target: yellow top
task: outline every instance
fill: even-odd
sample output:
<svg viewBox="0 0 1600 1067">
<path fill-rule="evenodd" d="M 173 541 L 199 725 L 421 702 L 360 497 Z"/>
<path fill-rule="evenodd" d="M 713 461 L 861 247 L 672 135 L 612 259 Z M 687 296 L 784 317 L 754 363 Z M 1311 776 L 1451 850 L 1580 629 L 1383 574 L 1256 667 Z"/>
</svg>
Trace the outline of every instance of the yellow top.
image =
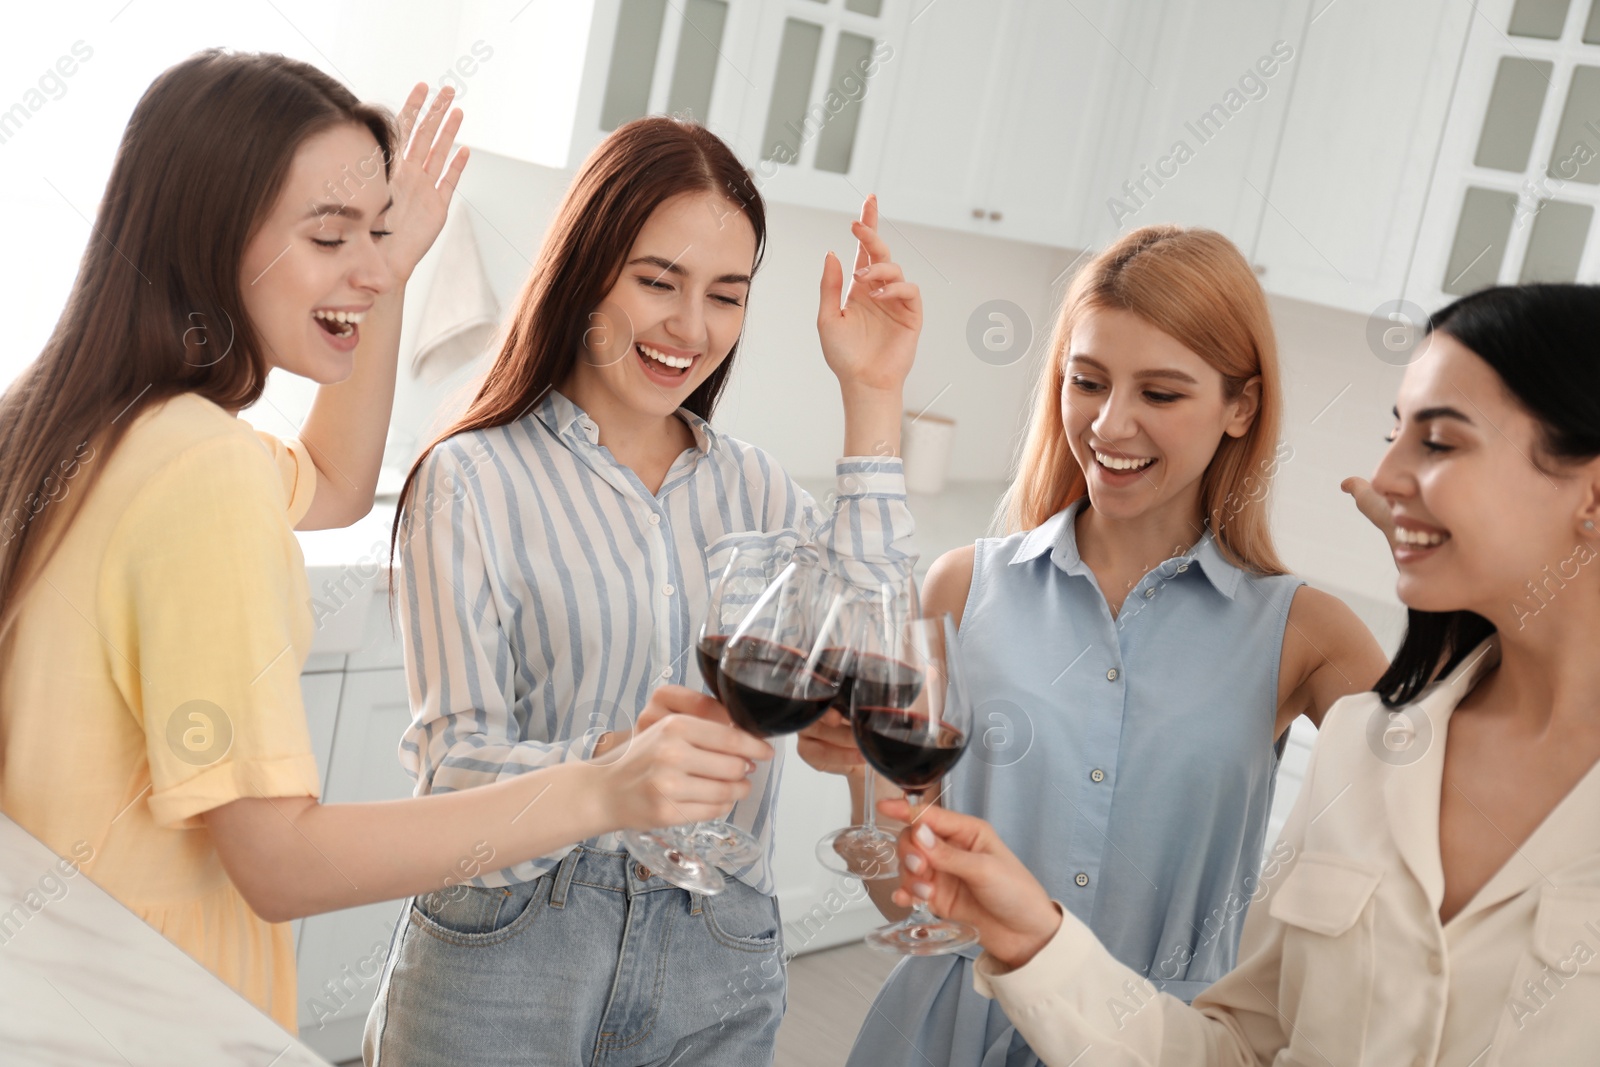
<svg viewBox="0 0 1600 1067">
<path fill-rule="evenodd" d="M 294 955 L 290 924 L 269 924 L 255 915 L 223 869 L 200 814 L 238 798 L 320 795 L 299 682 L 313 632 L 303 557 L 291 529 L 311 504 L 317 474 L 302 444 L 265 435 L 206 399 L 187 393 L 153 406 L 139 416 L 109 456 L 84 447 L 53 508 L 82 491 L 70 522 L 48 528 L 60 546 L 23 593 L 13 625 L 0 641 L 0 809 L 60 855 L 90 856 L 81 868 L 98 884 L 289 1030 L 296 1030 Z"/>
</svg>

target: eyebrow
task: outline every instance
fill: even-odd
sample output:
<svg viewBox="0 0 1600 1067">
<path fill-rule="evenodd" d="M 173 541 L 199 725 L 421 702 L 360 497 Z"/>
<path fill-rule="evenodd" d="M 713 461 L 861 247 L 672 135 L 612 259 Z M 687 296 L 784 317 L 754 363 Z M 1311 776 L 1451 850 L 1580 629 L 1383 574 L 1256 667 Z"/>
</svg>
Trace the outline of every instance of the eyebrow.
<svg viewBox="0 0 1600 1067">
<path fill-rule="evenodd" d="M 687 275 L 685 269 L 673 261 L 654 255 L 644 255 L 628 261 L 627 266 L 642 264 L 654 265 L 664 272 L 682 277 Z M 752 280 L 750 274 L 726 274 L 713 279 L 713 283 L 740 283 L 749 284 Z"/>
<path fill-rule="evenodd" d="M 1172 368 L 1162 369 L 1139 371 L 1134 374 L 1135 380 L 1162 379 L 1173 380 L 1197 386 L 1201 383 L 1187 372 Z M 1075 362 L 1082 363 L 1104 372 L 1108 370 L 1105 365 L 1091 357 L 1083 355 L 1071 355 L 1068 360 L 1069 364 Z"/>
<path fill-rule="evenodd" d="M 1470 426 L 1475 426 L 1474 421 L 1464 413 L 1457 409 L 1446 406 L 1437 406 L 1419 410 L 1413 417 L 1413 422 L 1426 422 L 1438 419 L 1449 419 L 1459 421 Z M 1400 414 L 1397 407 L 1392 410 L 1395 418 L 1400 420 Z"/>
<path fill-rule="evenodd" d="M 359 209 L 343 203 L 325 202 L 320 204 L 313 204 L 304 219 L 322 218 L 331 215 L 359 221 L 365 217 L 363 212 Z M 392 196 L 377 214 L 381 216 L 391 208 L 394 202 Z"/>
</svg>

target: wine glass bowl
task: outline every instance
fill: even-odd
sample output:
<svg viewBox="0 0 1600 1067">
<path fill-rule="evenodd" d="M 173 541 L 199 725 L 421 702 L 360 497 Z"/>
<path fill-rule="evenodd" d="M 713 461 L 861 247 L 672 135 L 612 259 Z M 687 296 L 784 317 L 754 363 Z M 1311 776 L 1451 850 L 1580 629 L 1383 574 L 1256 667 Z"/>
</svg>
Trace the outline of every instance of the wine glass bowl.
<svg viewBox="0 0 1600 1067">
<path fill-rule="evenodd" d="M 966 752 L 971 732 L 972 709 L 957 655 L 954 624 L 946 613 L 933 618 L 914 619 L 904 625 L 899 655 L 888 660 L 882 682 L 864 685 L 859 676 L 851 691 L 851 725 L 861 751 L 870 766 L 904 791 L 915 821 L 919 805 Z M 919 900 L 908 919 L 870 932 L 865 939 L 875 948 L 903 955 L 931 955 L 953 953 L 977 943 L 977 930 L 957 921 L 936 919 Z"/>
</svg>

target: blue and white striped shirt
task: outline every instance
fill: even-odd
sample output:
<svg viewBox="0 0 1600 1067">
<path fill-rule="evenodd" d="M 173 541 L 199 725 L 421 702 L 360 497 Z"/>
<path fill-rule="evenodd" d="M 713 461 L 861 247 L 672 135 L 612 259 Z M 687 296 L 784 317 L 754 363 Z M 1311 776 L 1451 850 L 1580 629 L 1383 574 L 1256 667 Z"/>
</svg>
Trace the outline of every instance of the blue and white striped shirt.
<svg viewBox="0 0 1600 1067">
<path fill-rule="evenodd" d="M 568 760 L 588 758 L 602 732 L 629 729 L 655 688 L 667 683 L 702 687 L 693 648 L 708 607 L 710 585 L 737 544 L 760 538 L 784 554 L 812 542 L 832 567 L 860 582 L 908 575 L 914 562 L 901 462 L 897 457 L 841 459 L 837 501 L 830 517 L 764 451 L 716 432 L 703 420 L 680 410 L 696 441 L 672 465 L 656 495 L 598 442 L 598 426 L 568 398 L 551 389 L 527 416 L 509 425 L 457 435 L 435 448 L 421 469 L 402 529 L 403 633 L 413 719 L 400 744 L 400 759 L 423 794 L 466 789 Z M 729 817 L 764 841 L 765 858 L 732 874 L 763 893 L 772 893 L 773 812 L 784 750 L 754 773 L 751 793 Z M 484 888 L 532 880 L 553 869 L 570 848 L 474 879 Z M 591 841 L 596 848 L 620 848 L 616 834 Z"/>
</svg>

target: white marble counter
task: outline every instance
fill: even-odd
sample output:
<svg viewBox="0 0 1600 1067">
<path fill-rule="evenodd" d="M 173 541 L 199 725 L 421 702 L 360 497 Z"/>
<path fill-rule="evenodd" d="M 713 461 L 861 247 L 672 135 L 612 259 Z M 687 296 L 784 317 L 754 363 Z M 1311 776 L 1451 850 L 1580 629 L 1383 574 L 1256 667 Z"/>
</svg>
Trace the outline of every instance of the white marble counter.
<svg viewBox="0 0 1600 1067">
<path fill-rule="evenodd" d="M 0 1063 L 72 1067 L 227 1067 L 300 1067 L 327 1064 L 235 992 L 12 821 L 0 815 L 0 1049 Z"/>
</svg>

